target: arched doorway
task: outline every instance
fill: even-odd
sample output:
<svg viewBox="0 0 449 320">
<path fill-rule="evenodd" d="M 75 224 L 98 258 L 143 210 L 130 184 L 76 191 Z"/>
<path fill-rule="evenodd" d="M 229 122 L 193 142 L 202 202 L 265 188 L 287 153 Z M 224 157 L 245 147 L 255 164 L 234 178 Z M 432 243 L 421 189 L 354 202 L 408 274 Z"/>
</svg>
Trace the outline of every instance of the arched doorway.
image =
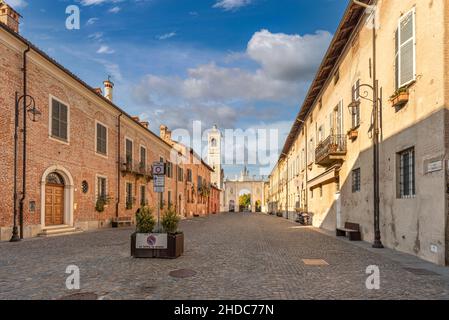
<svg viewBox="0 0 449 320">
<path fill-rule="evenodd" d="M 73 226 L 74 222 L 73 214 L 74 200 L 74 183 L 71 174 L 63 166 L 52 166 L 47 169 L 42 176 L 41 181 L 41 225 L 42 229 L 48 227 L 64 225 Z"/>
<path fill-rule="evenodd" d="M 56 172 L 53 172 L 48 175 L 46 179 L 45 190 L 45 226 L 55 226 L 64 224 L 64 192 L 65 184 L 64 179 L 61 175 Z"/>
<path fill-rule="evenodd" d="M 252 212 L 253 209 L 252 204 L 252 194 L 251 190 L 245 189 L 244 189 L 239 192 L 239 212 Z"/>
<path fill-rule="evenodd" d="M 234 200 L 230 200 L 229 203 L 229 212 L 235 212 L 235 202 Z"/>
<path fill-rule="evenodd" d="M 255 212 L 259 213 L 262 212 L 262 202 L 259 200 L 258 199 L 255 203 Z"/>
</svg>

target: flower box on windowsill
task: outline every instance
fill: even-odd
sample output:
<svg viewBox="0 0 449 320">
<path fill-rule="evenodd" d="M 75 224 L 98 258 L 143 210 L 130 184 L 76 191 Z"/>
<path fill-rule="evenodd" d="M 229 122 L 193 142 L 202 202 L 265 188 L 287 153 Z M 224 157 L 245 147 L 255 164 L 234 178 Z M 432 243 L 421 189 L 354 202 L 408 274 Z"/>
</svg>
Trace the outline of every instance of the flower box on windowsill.
<svg viewBox="0 0 449 320">
<path fill-rule="evenodd" d="M 407 104 L 409 100 L 409 94 L 408 90 L 404 89 L 398 92 L 390 98 L 391 104 L 392 102 L 392 107 L 396 108 L 400 108 Z"/>
<path fill-rule="evenodd" d="M 348 131 L 348 135 L 349 139 L 353 141 L 357 139 L 358 137 L 358 130 L 356 129 L 350 129 L 352 130 Z"/>
</svg>

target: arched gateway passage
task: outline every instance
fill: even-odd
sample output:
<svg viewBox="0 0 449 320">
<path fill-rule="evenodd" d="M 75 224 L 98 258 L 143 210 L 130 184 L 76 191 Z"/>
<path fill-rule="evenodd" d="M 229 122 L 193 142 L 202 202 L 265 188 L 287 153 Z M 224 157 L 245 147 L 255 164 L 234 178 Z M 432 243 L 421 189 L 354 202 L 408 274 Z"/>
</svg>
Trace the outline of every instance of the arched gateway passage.
<svg viewBox="0 0 449 320">
<path fill-rule="evenodd" d="M 264 192 L 265 180 L 254 177 L 250 177 L 246 167 L 240 177 L 233 180 L 226 179 L 225 184 L 225 191 L 224 195 L 225 211 L 232 212 L 262 212 L 265 201 L 264 196 Z M 244 203 L 240 202 L 245 199 Z M 244 199 L 241 197 L 245 196 Z"/>
</svg>

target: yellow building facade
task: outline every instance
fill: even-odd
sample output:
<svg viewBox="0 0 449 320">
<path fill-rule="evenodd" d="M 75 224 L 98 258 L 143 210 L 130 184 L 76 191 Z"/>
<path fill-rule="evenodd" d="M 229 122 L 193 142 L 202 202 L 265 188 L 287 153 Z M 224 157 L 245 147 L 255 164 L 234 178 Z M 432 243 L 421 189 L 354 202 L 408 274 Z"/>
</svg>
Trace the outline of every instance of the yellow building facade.
<svg viewBox="0 0 449 320">
<path fill-rule="evenodd" d="M 374 67 L 372 14 L 351 1 L 313 82 L 290 132 L 279 160 L 272 172 L 268 189 L 270 213 L 282 212 L 285 218 L 295 219 L 298 210 L 311 213 L 314 226 L 332 231 L 348 222 L 360 224 L 363 240 L 370 242 L 374 240 L 373 107 L 373 92 L 367 85 L 372 85 L 375 71 L 377 75 L 379 90 L 379 114 L 380 229 L 383 244 L 387 247 L 416 255 L 426 260 L 443 265 L 449 263 L 449 229 L 448 225 L 449 159 L 449 116 L 447 111 L 449 103 L 449 2 L 442 0 L 382 0 L 376 1 L 364 0 L 368 4 L 376 4 L 376 49 L 377 63 Z"/>
</svg>

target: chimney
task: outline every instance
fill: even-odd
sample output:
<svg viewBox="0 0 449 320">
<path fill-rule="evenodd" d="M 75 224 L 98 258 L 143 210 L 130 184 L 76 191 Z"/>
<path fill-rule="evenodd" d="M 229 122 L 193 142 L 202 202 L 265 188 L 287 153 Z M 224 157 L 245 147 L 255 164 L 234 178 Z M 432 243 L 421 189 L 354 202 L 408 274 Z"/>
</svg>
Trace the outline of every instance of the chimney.
<svg viewBox="0 0 449 320">
<path fill-rule="evenodd" d="M 106 98 L 112 102 L 113 100 L 113 93 L 114 83 L 112 82 L 111 81 L 109 77 L 108 80 L 104 81 L 104 94 L 105 98 Z"/>
<path fill-rule="evenodd" d="M 161 125 L 160 128 L 160 136 L 164 141 L 168 142 L 172 142 L 171 139 L 171 131 L 169 131 L 167 126 L 163 125 Z"/>
<path fill-rule="evenodd" d="M 144 128 L 149 129 L 149 122 L 145 121 L 143 121 L 139 123 L 144 127 Z"/>
<path fill-rule="evenodd" d="M 136 122 L 140 123 L 140 118 L 137 116 L 133 116 L 131 117 L 133 121 L 134 120 Z"/>
<path fill-rule="evenodd" d="M 103 95 L 102 89 L 100 88 L 94 88 L 94 92 L 100 95 Z"/>
<path fill-rule="evenodd" d="M 12 7 L 7 4 L 2 0 L 0 0 L 0 22 L 4 24 L 15 32 L 19 34 L 19 27 L 21 15 L 15 11 Z"/>
</svg>

